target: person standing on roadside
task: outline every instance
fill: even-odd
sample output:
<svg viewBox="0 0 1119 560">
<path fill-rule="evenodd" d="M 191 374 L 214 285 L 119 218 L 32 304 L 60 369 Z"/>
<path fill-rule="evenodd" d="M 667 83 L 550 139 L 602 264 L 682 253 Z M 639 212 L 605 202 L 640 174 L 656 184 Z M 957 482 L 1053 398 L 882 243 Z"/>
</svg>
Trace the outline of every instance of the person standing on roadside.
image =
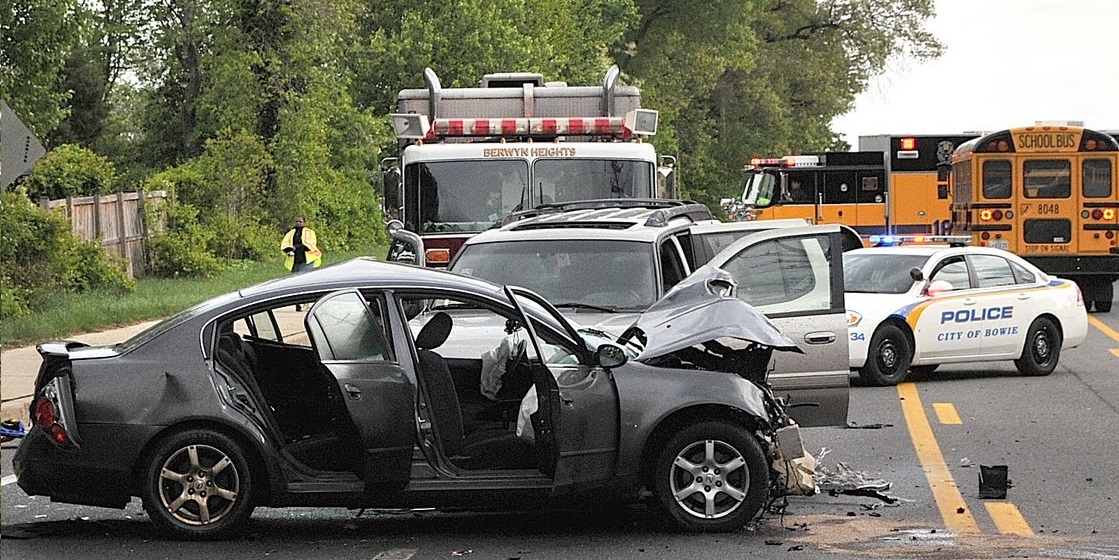
<svg viewBox="0 0 1119 560">
<path fill-rule="evenodd" d="M 285 267 L 292 272 L 298 272 L 315 268 L 321 265 L 322 252 L 317 245 L 317 236 L 311 228 L 307 227 L 303 216 L 295 217 L 294 227 L 286 233 L 281 243 L 281 249 L 285 256 Z"/>
</svg>

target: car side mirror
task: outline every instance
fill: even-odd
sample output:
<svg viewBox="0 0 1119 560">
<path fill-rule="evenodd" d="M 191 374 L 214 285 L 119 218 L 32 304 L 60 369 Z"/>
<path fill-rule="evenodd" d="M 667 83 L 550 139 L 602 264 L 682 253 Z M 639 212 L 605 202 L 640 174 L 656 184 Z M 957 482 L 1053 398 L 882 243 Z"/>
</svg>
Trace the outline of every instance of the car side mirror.
<svg viewBox="0 0 1119 560">
<path fill-rule="evenodd" d="M 920 281 L 924 279 L 923 273 L 920 268 L 915 267 L 910 269 L 909 274 L 914 281 Z"/>
<path fill-rule="evenodd" d="M 943 280 L 935 280 L 929 284 L 925 291 L 927 295 L 934 297 L 943 293 L 949 292 L 954 289 L 950 282 Z"/>
<path fill-rule="evenodd" d="M 595 354 L 597 359 L 598 364 L 605 368 L 612 368 L 621 366 L 627 362 L 628 357 L 624 350 L 619 345 L 608 343 L 604 343 L 598 347 Z"/>
</svg>

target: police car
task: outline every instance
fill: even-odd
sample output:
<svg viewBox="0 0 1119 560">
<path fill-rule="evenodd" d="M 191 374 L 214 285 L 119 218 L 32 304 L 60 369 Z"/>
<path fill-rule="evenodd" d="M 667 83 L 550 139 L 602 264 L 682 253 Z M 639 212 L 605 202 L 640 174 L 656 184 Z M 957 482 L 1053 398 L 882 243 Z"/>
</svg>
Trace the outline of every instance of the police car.
<svg viewBox="0 0 1119 560">
<path fill-rule="evenodd" d="M 1049 375 L 1056 367 L 1061 350 L 1082 344 L 1087 332 L 1087 316 L 1082 295 L 1074 282 L 1049 275 L 1011 253 L 994 248 L 963 246 L 966 236 L 882 237 L 869 240 L 876 246 L 851 250 L 843 254 L 846 306 L 848 313 L 850 367 L 858 372 L 861 380 L 870 385 L 894 385 L 904 380 L 909 372 L 930 373 L 941 364 L 1012 359 L 1022 375 Z"/>
</svg>

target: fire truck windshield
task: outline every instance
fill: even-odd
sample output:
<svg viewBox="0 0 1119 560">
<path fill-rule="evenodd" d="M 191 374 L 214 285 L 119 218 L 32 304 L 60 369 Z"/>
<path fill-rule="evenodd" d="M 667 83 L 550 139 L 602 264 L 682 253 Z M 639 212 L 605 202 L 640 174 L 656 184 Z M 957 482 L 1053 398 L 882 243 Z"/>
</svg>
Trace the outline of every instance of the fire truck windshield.
<svg viewBox="0 0 1119 560">
<path fill-rule="evenodd" d="M 486 229 L 502 216 L 523 206 L 528 180 L 528 163 L 522 159 L 479 161 L 475 160 L 420 162 L 406 166 L 404 184 L 406 193 L 405 222 L 409 230 L 423 232 L 479 232 Z"/>
<path fill-rule="evenodd" d="M 533 181 L 536 204 L 557 203 L 607 198 L 651 197 L 653 164 L 647 161 L 614 159 L 581 159 L 541 159 L 536 161 L 533 167 Z"/>
</svg>

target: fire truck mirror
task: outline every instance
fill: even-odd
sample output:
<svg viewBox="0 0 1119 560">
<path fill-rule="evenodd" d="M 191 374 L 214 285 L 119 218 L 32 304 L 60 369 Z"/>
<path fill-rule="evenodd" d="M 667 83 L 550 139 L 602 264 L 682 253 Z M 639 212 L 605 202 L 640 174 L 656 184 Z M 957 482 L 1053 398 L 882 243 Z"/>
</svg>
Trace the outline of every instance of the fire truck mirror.
<svg viewBox="0 0 1119 560">
<path fill-rule="evenodd" d="M 401 209 L 403 204 L 403 197 L 400 168 L 394 165 L 384 169 L 383 174 L 383 181 L 378 193 L 382 200 L 383 209 L 386 211 L 386 217 L 399 218 Z"/>
</svg>

